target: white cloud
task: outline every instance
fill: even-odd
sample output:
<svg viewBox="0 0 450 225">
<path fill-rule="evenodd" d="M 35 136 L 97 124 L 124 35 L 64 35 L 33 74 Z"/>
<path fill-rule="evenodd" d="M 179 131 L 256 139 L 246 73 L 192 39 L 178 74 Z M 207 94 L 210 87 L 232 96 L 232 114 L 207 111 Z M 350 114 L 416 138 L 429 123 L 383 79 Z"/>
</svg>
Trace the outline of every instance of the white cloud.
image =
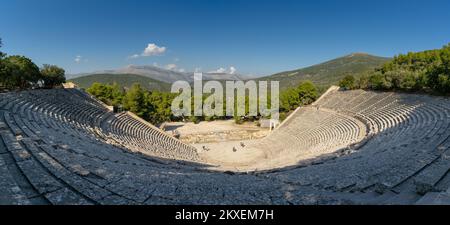
<svg viewBox="0 0 450 225">
<path fill-rule="evenodd" d="M 178 67 L 177 66 L 176 64 L 167 64 L 165 67 L 166 69 L 170 70 L 174 70 Z"/>
<path fill-rule="evenodd" d="M 76 63 L 80 63 L 81 62 L 83 57 L 79 55 L 77 55 L 74 60 Z"/>
<path fill-rule="evenodd" d="M 144 56 L 150 56 L 159 55 L 163 54 L 166 50 L 166 47 L 162 47 L 155 45 L 157 44 L 151 43 L 150 43 L 141 55 Z"/>
<path fill-rule="evenodd" d="M 235 74 L 237 70 L 234 66 L 231 66 L 228 70 L 222 67 L 219 68 L 219 69 L 208 72 L 209 73 L 220 73 Z"/>
<path fill-rule="evenodd" d="M 153 43 L 151 43 L 147 45 L 147 46 L 141 54 L 134 54 L 128 57 L 128 59 L 135 59 L 141 57 L 145 57 L 161 55 L 166 52 L 167 48 L 162 46 L 159 46 Z"/>
<path fill-rule="evenodd" d="M 185 69 L 183 68 L 178 68 L 178 65 L 174 64 L 168 64 L 163 67 L 168 70 L 175 71 L 183 73 L 185 72 Z M 159 67 L 157 64 L 154 64 L 154 66 Z"/>
<path fill-rule="evenodd" d="M 131 56 L 128 57 L 131 59 L 139 58 L 141 56 L 139 54 L 135 54 Z"/>
<path fill-rule="evenodd" d="M 226 69 L 225 69 L 222 67 L 216 70 L 211 71 L 208 73 L 225 73 L 226 71 Z"/>
<path fill-rule="evenodd" d="M 235 74 L 236 72 L 236 68 L 232 66 L 231 66 L 229 70 L 230 70 L 229 74 Z"/>
</svg>

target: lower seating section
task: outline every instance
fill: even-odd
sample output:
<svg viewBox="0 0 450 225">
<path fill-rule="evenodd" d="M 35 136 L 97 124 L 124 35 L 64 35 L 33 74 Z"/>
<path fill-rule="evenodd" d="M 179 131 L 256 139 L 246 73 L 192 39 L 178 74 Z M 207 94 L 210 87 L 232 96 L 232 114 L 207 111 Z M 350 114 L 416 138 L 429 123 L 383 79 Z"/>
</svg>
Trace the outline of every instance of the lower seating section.
<svg viewBox="0 0 450 225">
<path fill-rule="evenodd" d="M 230 181 L 231 177 L 218 174 L 203 173 L 185 165 L 181 171 L 178 165 L 161 163 L 145 156 L 134 154 L 101 142 L 92 142 L 84 136 L 52 131 L 57 128 L 46 129 L 37 122 L 38 127 L 45 131 L 39 134 L 24 132 L 16 135 L 11 127 L 16 127 L 20 130 L 29 128 L 19 126 L 19 120 L 13 119 L 7 122 L 9 112 L 2 111 L 0 119 L 2 128 L 0 132 L 1 140 L 0 168 L 2 172 L 0 176 L 0 186 L 2 193 L 0 204 L 103 204 L 107 205 L 115 204 L 222 204 L 240 202 L 240 204 L 268 204 L 272 202 L 267 196 L 253 197 L 255 191 L 263 191 L 269 188 L 275 192 L 280 188 L 280 184 L 272 184 L 265 180 L 254 177 L 243 178 L 238 176 Z M 234 199 L 235 186 L 242 188 L 241 199 Z M 254 187 L 253 184 L 261 184 L 261 187 Z"/>
<path fill-rule="evenodd" d="M 264 150 L 267 157 L 258 164 L 258 169 L 273 168 L 283 166 L 295 165 L 300 162 L 331 155 L 339 150 L 351 150 L 351 146 L 360 142 L 365 138 L 367 131 L 364 123 L 352 117 L 329 110 L 320 109 L 313 107 L 304 107 L 297 111 L 293 116 L 274 132 L 253 146 L 248 146 L 249 150 L 254 149 Z"/>
<path fill-rule="evenodd" d="M 194 149 L 163 133 L 153 126 L 129 113 L 114 114 L 98 101 L 80 90 L 62 90 L 35 90 L 18 92 L 0 93 L 0 204 L 235 204 L 450 204 L 450 102 L 448 98 L 411 94 L 371 92 L 361 90 L 349 91 L 333 90 L 311 106 L 301 108 L 271 134 L 247 148 L 265 152 L 267 157 L 254 165 L 259 172 L 244 173 L 211 171 L 208 164 L 202 163 Z M 293 167 L 278 168 L 282 165 L 292 165 Z"/>
<path fill-rule="evenodd" d="M 173 159 L 181 159 L 191 161 L 198 161 L 199 159 L 195 148 L 183 143 L 172 137 L 168 136 L 155 127 L 139 118 L 127 112 L 116 115 L 110 115 L 102 125 L 104 133 L 119 143 L 132 150 L 140 152 L 145 152 L 150 155 Z"/>
</svg>

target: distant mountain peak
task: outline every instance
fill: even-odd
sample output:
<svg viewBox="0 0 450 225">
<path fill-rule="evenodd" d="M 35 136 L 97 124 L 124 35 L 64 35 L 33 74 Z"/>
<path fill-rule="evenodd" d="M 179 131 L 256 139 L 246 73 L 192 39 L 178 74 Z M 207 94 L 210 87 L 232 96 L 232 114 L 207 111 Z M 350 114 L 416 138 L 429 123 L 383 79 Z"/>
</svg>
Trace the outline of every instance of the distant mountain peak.
<svg viewBox="0 0 450 225">
<path fill-rule="evenodd" d="M 156 66 L 150 65 L 137 65 L 131 64 L 124 68 L 125 69 L 134 69 L 151 70 L 167 70 Z"/>
<path fill-rule="evenodd" d="M 356 52 L 352 53 L 346 56 L 348 57 L 363 56 L 372 56 L 370 54 L 363 52 Z"/>
</svg>

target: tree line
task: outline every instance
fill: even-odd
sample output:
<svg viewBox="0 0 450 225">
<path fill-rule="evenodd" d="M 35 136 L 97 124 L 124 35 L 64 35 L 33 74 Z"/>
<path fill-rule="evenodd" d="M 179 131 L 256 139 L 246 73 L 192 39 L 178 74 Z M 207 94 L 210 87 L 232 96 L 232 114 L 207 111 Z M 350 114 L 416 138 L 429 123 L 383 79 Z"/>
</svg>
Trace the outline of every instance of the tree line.
<svg viewBox="0 0 450 225">
<path fill-rule="evenodd" d="M 180 119 L 174 117 L 171 112 L 171 104 L 173 100 L 177 95 L 168 92 L 152 91 L 148 91 L 145 89 L 138 83 L 133 84 L 131 88 L 128 89 L 122 88 L 116 83 L 112 84 L 104 84 L 95 82 L 86 91 L 108 105 L 111 105 L 122 110 L 130 111 L 142 118 L 154 124 L 160 124 L 167 121 L 177 121 Z"/>
<path fill-rule="evenodd" d="M 385 64 L 381 67 L 372 72 L 363 75 L 358 79 L 350 75 L 341 80 L 339 84 L 343 89 L 355 89 L 386 90 L 392 90 L 416 92 L 423 92 L 444 95 L 450 94 L 450 44 L 449 44 L 440 49 L 420 52 L 415 53 L 411 52 L 407 54 L 401 54 L 397 56 L 391 61 Z"/>
<path fill-rule="evenodd" d="M 16 55 L 10 56 L 0 51 L 0 89 L 3 88 L 11 90 L 17 89 L 36 88 L 52 88 L 66 82 L 64 69 L 54 65 L 45 64 L 40 68 L 30 59 L 24 56 L 20 56 Z M 0 49 L 2 46 L 2 41 L 0 38 Z"/>
<path fill-rule="evenodd" d="M 237 116 L 237 102 L 235 98 L 235 115 L 231 117 L 226 116 L 226 104 L 225 97 L 223 105 L 224 116 L 201 116 L 179 117 L 173 116 L 171 109 L 172 100 L 179 95 L 174 93 L 155 91 L 149 91 L 143 88 L 137 83 L 133 84 L 130 89 L 121 88 L 117 83 L 111 84 L 93 83 L 86 91 L 105 103 L 127 111 L 132 112 L 144 119 L 154 124 L 160 124 L 164 122 L 175 121 L 188 121 L 196 123 L 203 121 L 207 121 L 233 119 L 239 124 L 246 121 L 258 121 L 261 117 L 260 115 L 256 116 L 244 116 L 246 117 Z M 284 119 L 288 113 L 300 106 L 311 104 L 319 95 L 318 90 L 312 82 L 306 81 L 293 88 L 283 91 L 280 96 L 280 118 Z M 246 95 L 245 107 L 247 115 L 250 108 L 248 98 Z M 267 102 L 269 109 L 271 100 L 269 93 Z M 203 100 L 210 96 L 204 95 Z M 191 104 L 195 103 L 192 99 Z"/>
</svg>

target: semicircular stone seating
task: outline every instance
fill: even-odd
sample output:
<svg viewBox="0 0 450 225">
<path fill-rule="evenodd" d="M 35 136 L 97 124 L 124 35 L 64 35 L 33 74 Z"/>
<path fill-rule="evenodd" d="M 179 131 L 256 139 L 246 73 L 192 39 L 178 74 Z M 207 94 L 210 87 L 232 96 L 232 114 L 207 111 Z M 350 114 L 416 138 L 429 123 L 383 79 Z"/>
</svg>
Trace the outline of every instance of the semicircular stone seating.
<svg viewBox="0 0 450 225">
<path fill-rule="evenodd" d="M 422 95 L 364 91 L 340 91 L 335 88 L 312 105 L 298 109 L 279 127 L 268 136 L 246 147 L 246 151 L 260 151 L 264 157 L 244 161 L 249 162 L 234 171 L 222 172 L 203 160 L 195 148 L 167 135 L 152 125 L 131 113 L 112 113 L 104 104 L 82 91 L 73 89 L 36 90 L 0 93 L 0 194 L 0 204 L 425 204 L 450 203 L 450 102 L 448 98 Z M 253 172 L 239 173 L 243 170 Z"/>
</svg>

